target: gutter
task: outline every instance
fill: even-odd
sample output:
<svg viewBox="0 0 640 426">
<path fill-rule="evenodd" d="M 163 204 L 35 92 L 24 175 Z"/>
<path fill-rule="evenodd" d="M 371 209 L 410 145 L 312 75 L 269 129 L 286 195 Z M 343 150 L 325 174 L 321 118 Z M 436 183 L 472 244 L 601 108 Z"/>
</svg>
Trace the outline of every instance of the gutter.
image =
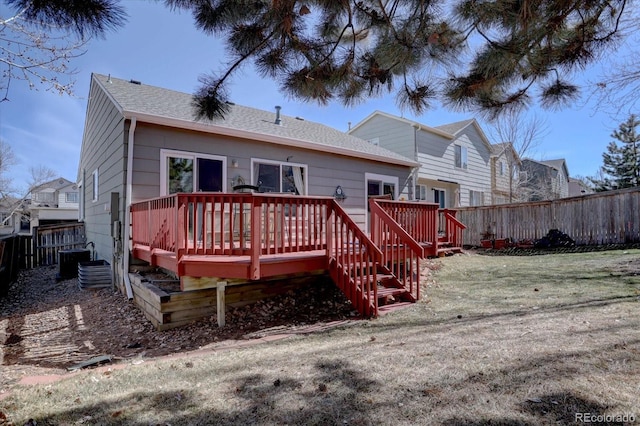
<svg viewBox="0 0 640 426">
<path fill-rule="evenodd" d="M 130 278 L 129 277 L 130 255 L 129 245 L 130 235 L 130 210 L 132 195 L 133 154 L 134 142 L 134 137 L 137 121 L 135 116 L 130 117 L 130 126 L 128 134 L 127 168 L 126 181 L 125 206 L 125 219 L 124 234 L 123 238 L 124 242 L 123 247 L 124 256 L 123 263 L 123 275 L 126 292 L 129 300 L 133 299 L 133 295 Z"/>
</svg>

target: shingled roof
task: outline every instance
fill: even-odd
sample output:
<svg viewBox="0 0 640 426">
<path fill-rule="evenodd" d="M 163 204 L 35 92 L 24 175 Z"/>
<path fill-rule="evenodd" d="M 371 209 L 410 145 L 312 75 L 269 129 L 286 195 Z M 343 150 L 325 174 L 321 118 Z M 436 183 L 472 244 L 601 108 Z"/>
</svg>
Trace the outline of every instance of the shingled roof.
<svg viewBox="0 0 640 426">
<path fill-rule="evenodd" d="M 413 160 L 328 126 L 294 117 L 281 115 L 281 124 L 275 124 L 276 113 L 230 103 L 229 113 L 222 119 L 197 119 L 192 102 L 192 95 L 185 93 L 93 73 L 93 79 L 108 95 L 125 118 L 134 118 L 138 121 L 212 133 L 223 134 L 278 144 L 283 144 L 338 154 L 413 167 L 417 165 Z"/>
</svg>

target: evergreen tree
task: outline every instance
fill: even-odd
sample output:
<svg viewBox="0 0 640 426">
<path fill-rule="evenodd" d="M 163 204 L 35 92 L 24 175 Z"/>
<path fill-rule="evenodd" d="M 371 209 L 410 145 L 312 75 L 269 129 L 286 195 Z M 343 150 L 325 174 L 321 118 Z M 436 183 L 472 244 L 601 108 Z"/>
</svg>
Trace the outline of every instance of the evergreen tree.
<svg viewBox="0 0 640 426">
<path fill-rule="evenodd" d="M 348 106 L 385 92 L 395 92 L 397 104 L 419 113 L 429 108 L 432 100 L 437 97 L 455 108 L 480 112 L 493 116 L 506 109 L 521 109 L 531 102 L 530 93 L 538 91 L 540 103 L 545 106 L 558 106 L 578 97 L 578 88 L 571 80 L 571 73 L 592 61 L 604 50 L 611 48 L 620 32 L 620 21 L 628 11 L 627 0 L 432 0 L 390 0 L 386 1 L 340 0 L 164 0 L 170 7 L 191 11 L 198 27 L 208 34 L 225 37 L 231 61 L 222 73 L 204 77 L 194 100 L 199 115 L 211 118 L 223 116 L 228 106 L 227 80 L 244 62 L 252 62 L 263 76 L 275 79 L 280 83 L 282 91 L 296 98 L 324 103 L 336 98 Z M 471 58 L 466 56 L 468 44 L 474 46 Z"/>
<path fill-rule="evenodd" d="M 603 164 L 600 169 L 598 177 L 592 177 L 588 179 L 594 184 L 596 191 L 602 191 L 640 186 L 640 134 L 635 130 L 640 124 L 640 120 L 633 113 L 625 122 L 620 124 L 619 129 L 614 131 L 611 136 L 619 142 L 611 141 L 607 147 L 607 151 L 602 154 L 603 158 Z"/>
</svg>

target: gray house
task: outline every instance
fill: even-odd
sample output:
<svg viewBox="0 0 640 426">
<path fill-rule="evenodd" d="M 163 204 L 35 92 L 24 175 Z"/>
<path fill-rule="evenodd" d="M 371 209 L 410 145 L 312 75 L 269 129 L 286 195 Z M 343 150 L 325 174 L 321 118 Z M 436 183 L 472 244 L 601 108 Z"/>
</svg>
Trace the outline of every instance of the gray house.
<svg viewBox="0 0 640 426">
<path fill-rule="evenodd" d="M 368 140 L 373 145 L 388 149 L 418 162 L 420 166 L 415 176 L 414 191 L 411 195 L 411 199 L 439 203 L 441 207 L 450 208 L 464 206 L 485 205 L 491 202 L 491 163 L 492 148 L 487 138 L 475 119 L 433 127 L 382 112 L 376 111 L 349 130 L 349 134 Z"/>
<path fill-rule="evenodd" d="M 565 159 L 559 159 L 539 161 L 529 159 L 523 159 L 522 164 L 522 170 L 520 174 L 522 193 L 526 201 L 534 201 L 549 200 L 561 198 L 565 198 L 569 196 L 569 172 Z"/>
<path fill-rule="evenodd" d="M 266 111 L 230 104 L 230 111 L 225 119 L 197 120 L 193 114 L 192 95 L 103 75 L 93 74 L 91 81 L 78 174 L 80 219 L 86 224 L 87 241 L 94 242 L 97 258 L 109 261 L 121 271 L 129 269 L 129 206 L 135 202 L 176 193 L 253 191 L 287 193 L 293 196 L 322 196 L 335 197 L 356 223 L 364 230 L 367 225 L 367 201 L 369 196 L 390 194 L 393 199 L 408 198 L 413 191 L 411 176 L 418 164 L 414 159 L 321 124 L 280 113 L 279 108 Z"/>
</svg>

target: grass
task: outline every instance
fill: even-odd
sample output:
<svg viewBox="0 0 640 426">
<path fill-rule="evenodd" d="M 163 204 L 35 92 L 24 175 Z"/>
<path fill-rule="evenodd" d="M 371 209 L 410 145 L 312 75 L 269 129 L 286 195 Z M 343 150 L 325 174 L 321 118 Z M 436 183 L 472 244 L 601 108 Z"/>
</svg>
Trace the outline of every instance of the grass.
<svg viewBox="0 0 640 426">
<path fill-rule="evenodd" d="M 463 255 L 428 262 L 438 271 L 428 281 L 422 303 L 380 318 L 325 332 L 237 349 L 223 350 L 181 358 L 146 362 L 121 369 L 85 371 L 49 385 L 21 386 L 0 403 L 0 409 L 17 425 L 33 417 L 38 425 L 61 424 L 148 425 L 248 424 L 385 425 L 412 424 L 475 425 L 575 424 L 576 415 L 606 416 L 601 424 L 624 424 L 616 420 L 640 419 L 640 275 L 640 250 L 520 257 Z"/>
</svg>

